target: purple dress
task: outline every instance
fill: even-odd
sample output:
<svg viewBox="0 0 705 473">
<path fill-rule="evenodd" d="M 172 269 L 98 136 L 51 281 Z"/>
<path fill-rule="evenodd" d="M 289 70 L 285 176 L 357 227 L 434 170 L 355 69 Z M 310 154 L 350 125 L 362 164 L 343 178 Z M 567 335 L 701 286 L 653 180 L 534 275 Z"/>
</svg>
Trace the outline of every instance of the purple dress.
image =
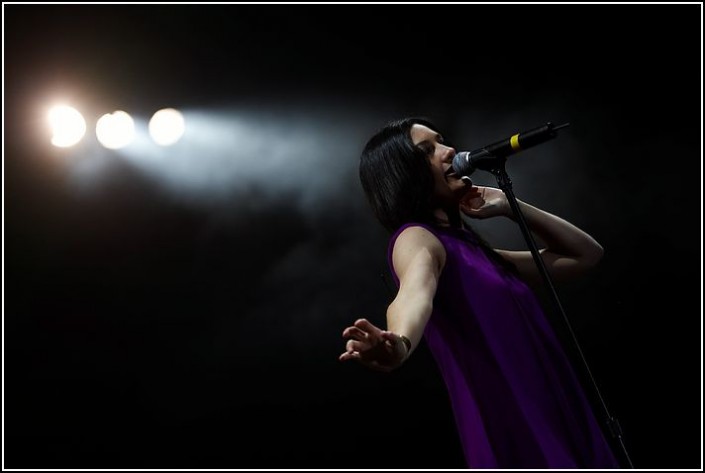
<svg viewBox="0 0 705 473">
<path fill-rule="evenodd" d="M 425 329 L 424 337 L 446 384 L 467 464 L 471 468 L 620 468 L 595 418 L 584 392 L 534 294 L 524 283 L 488 258 L 471 232 L 459 229 L 432 227 L 420 224 L 405 224 L 390 239 L 388 258 L 397 286 L 399 282 L 392 265 L 392 250 L 397 237 L 406 228 L 412 225 L 422 226 L 436 235 L 445 247 L 447 257 L 434 300 L 432 314 Z"/>
</svg>

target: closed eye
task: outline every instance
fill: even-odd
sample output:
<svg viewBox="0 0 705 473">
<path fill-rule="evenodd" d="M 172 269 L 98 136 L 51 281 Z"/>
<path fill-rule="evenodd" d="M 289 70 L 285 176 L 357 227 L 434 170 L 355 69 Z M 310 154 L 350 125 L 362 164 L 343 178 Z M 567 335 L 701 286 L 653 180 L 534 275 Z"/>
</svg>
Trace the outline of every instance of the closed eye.
<svg viewBox="0 0 705 473">
<path fill-rule="evenodd" d="M 419 143 L 416 146 L 423 151 L 426 155 L 430 155 L 432 156 L 435 150 L 435 145 L 432 141 L 428 140 L 424 140 Z M 445 142 L 441 134 L 435 134 L 434 139 L 435 143 L 442 144 Z"/>
<path fill-rule="evenodd" d="M 432 155 L 434 151 L 435 148 L 433 144 L 427 140 L 424 140 L 416 145 L 416 147 L 426 154 L 428 155 Z"/>
</svg>

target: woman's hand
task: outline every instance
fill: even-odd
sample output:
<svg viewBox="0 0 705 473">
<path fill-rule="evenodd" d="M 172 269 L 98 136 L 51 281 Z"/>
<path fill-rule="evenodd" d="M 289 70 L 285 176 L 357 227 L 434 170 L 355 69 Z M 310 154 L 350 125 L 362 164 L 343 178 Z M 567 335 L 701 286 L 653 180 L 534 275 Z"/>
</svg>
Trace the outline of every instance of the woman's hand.
<svg viewBox="0 0 705 473">
<path fill-rule="evenodd" d="M 511 209 L 504 193 L 501 189 L 491 187 L 477 186 L 473 185 L 469 191 L 461 198 L 460 205 L 460 210 L 466 215 L 472 218 L 483 219 L 498 216 L 509 216 L 512 214 Z"/>
<path fill-rule="evenodd" d="M 359 319 L 354 324 L 343 331 L 343 337 L 349 339 L 346 343 L 346 352 L 340 355 L 339 360 L 344 361 L 353 359 L 374 370 L 388 372 L 402 365 L 407 355 L 406 346 L 399 336 L 389 331 L 382 330 L 365 319 Z"/>
</svg>

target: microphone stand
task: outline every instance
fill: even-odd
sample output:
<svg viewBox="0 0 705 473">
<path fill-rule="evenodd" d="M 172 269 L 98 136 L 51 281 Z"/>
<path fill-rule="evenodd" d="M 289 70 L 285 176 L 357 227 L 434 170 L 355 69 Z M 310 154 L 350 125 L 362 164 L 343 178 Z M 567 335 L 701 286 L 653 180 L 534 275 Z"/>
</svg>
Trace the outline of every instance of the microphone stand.
<svg viewBox="0 0 705 473">
<path fill-rule="evenodd" d="M 606 423 L 611 434 L 619 443 L 630 469 L 634 468 L 623 441 L 621 428 L 617 419 L 610 415 L 609 411 L 592 374 L 560 301 L 542 258 L 540 256 L 535 242 L 512 189 L 512 182 L 505 169 L 506 157 L 496 160 L 496 166 L 489 170 L 496 177 L 498 185 L 505 194 L 531 252 L 544 283 L 549 290 L 552 301 L 563 318 L 595 390 L 607 417 Z"/>
</svg>

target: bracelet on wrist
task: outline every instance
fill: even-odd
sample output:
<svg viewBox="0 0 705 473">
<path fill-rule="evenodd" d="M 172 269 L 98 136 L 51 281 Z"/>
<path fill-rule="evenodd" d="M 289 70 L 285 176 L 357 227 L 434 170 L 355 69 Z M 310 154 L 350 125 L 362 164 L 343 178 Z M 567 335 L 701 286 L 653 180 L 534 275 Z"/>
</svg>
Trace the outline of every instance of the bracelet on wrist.
<svg viewBox="0 0 705 473">
<path fill-rule="evenodd" d="M 412 345 L 410 339 L 403 335 L 399 335 L 399 336 L 406 347 L 406 352 L 407 356 L 411 351 L 411 347 Z"/>
</svg>

